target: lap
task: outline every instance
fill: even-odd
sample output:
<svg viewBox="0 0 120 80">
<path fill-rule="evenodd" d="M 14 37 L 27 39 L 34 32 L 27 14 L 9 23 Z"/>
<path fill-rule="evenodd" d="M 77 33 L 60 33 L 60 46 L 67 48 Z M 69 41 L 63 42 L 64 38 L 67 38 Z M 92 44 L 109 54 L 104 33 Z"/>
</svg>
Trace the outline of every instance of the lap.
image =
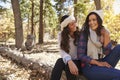
<svg viewBox="0 0 120 80">
<path fill-rule="evenodd" d="M 113 68 L 101 67 L 92 65 L 90 66 L 89 64 L 87 67 L 86 65 L 83 69 L 83 73 L 88 79 L 89 80 L 110 80 L 119 78 L 118 80 L 120 80 L 120 75 L 120 70 L 118 70 Z"/>
</svg>

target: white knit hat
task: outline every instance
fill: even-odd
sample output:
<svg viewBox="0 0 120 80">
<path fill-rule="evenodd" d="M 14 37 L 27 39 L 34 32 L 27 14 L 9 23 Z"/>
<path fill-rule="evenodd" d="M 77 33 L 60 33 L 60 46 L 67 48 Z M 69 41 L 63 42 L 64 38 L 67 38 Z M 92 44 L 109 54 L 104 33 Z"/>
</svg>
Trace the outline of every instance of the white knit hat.
<svg viewBox="0 0 120 80">
<path fill-rule="evenodd" d="M 103 10 L 102 9 L 98 10 L 95 10 L 90 12 L 94 12 L 99 15 L 102 20 L 103 20 Z"/>
<path fill-rule="evenodd" d="M 75 20 L 75 17 L 72 15 L 71 15 L 65 19 L 60 25 L 61 26 L 61 30 L 65 29 L 63 28 L 65 27 L 74 20 Z"/>
</svg>

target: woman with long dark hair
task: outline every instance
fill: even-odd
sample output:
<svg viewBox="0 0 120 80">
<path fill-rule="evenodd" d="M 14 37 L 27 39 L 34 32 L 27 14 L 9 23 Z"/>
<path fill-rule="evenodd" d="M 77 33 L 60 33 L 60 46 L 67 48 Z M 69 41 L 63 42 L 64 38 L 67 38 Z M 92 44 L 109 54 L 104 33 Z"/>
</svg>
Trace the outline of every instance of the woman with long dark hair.
<svg viewBox="0 0 120 80">
<path fill-rule="evenodd" d="M 77 43 L 79 35 L 79 33 L 78 29 L 76 25 L 76 21 L 74 16 L 64 15 L 61 19 L 60 23 L 61 25 L 61 31 L 58 36 L 59 43 L 60 47 L 60 53 L 62 58 L 58 59 L 56 62 L 54 67 L 52 71 L 51 78 L 50 80 L 60 80 L 61 76 L 63 70 L 65 70 L 67 78 L 67 80 L 76 80 L 77 78 L 77 74 L 78 76 L 81 69 L 80 60 L 77 60 Z"/>
<path fill-rule="evenodd" d="M 86 18 L 85 23 L 83 25 L 80 36 L 79 41 L 77 47 L 78 45 L 77 53 L 78 51 L 78 59 L 81 60 L 82 66 L 82 71 L 84 75 L 89 79 L 87 80 L 120 80 L 120 70 L 118 70 L 114 68 L 119 60 L 120 60 L 120 45 L 118 45 L 112 49 L 112 45 L 111 43 L 109 31 L 102 25 L 102 22 L 103 18 L 101 13 L 103 12 L 100 10 L 96 10 L 98 11 L 94 11 L 90 12 Z M 101 58 L 99 56 L 101 54 L 106 56 Z"/>
</svg>

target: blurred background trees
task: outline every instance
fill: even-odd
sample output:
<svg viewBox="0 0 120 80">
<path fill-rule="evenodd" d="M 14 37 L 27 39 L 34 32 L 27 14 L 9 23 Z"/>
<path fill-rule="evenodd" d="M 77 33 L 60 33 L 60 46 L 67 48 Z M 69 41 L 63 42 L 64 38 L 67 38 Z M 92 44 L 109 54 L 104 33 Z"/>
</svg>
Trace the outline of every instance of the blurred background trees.
<svg viewBox="0 0 120 80">
<path fill-rule="evenodd" d="M 91 11 L 97 9 L 102 8 L 104 12 L 104 26 L 109 29 L 109 30 L 111 33 L 111 39 L 116 41 L 119 42 L 120 40 L 120 13 L 114 13 L 116 12 L 114 7 L 116 7 L 120 8 L 120 6 L 119 2 L 115 3 L 117 1 L 119 1 L 120 2 L 119 0 L 101 0 L 101 1 L 100 5 L 95 3 L 99 3 L 100 0 L 4 0 L 0 0 L 0 41 L 3 42 L 11 42 L 15 43 L 16 47 L 19 48 L 23 45 L 26 39 L 27 35 L 33 35 L 35 38 L 35 42 L 41 44 L 51 39 L 56 39 L 58 31 L 60 31 L 60 27 L 59 22 L 61 18 L 64 14 L 72 14 L 76 17 L 79 28 L 81 28 L 81 27 L 84 22 L 86 15 Z M 3 4 L 7 4 L 7 6 L 3 6 Z M 14 6 L 14 4 L 18 6 L 19 4 L 19 7 Z M 18 2 L 16 3 L 13 4 L 14 1 Z M 16 11 L 14 10 L 20 10 L 18 11 L 14 12 Z M 18 14 L 20 16 L 17 18 Z M 119 9 L 119 12 L 120 12 L 120 9 Z M 94 2 L 97 1 L 99 2 Z M 116 4 L 118 5 L 114 5 Z M 97 5 L 97 7 L 95 6 Z"/>
</svg>

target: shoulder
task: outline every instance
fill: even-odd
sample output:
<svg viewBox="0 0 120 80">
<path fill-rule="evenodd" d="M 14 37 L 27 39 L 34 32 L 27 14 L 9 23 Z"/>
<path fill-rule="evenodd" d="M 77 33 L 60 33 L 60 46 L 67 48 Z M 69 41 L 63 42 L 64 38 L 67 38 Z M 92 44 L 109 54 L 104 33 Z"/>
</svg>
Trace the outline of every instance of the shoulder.
<svg viewBox="0 0 120 80">
<path fill-rule="evenodd" d="M 57 37 L 58 41 L 62 40 L 61 39 L 61 32 L 58 32 Z"/>
<path fill-rule="evenodd" d="M 59 30 L 58 35 L 61 35 L 61 31 L 60 32 Z"/>
<path fill-rule="evenodd" d="M 62 31 L 58 32 L 58 37 L 61 37 L 61 32 Z"/>
<path fill-rule="evenodd" d="M 105 28 L 102 28 L 101 30 L 101 34 L 105 36 L 109 36 L 110 34 L 109 30 Z"/>
</svg>

